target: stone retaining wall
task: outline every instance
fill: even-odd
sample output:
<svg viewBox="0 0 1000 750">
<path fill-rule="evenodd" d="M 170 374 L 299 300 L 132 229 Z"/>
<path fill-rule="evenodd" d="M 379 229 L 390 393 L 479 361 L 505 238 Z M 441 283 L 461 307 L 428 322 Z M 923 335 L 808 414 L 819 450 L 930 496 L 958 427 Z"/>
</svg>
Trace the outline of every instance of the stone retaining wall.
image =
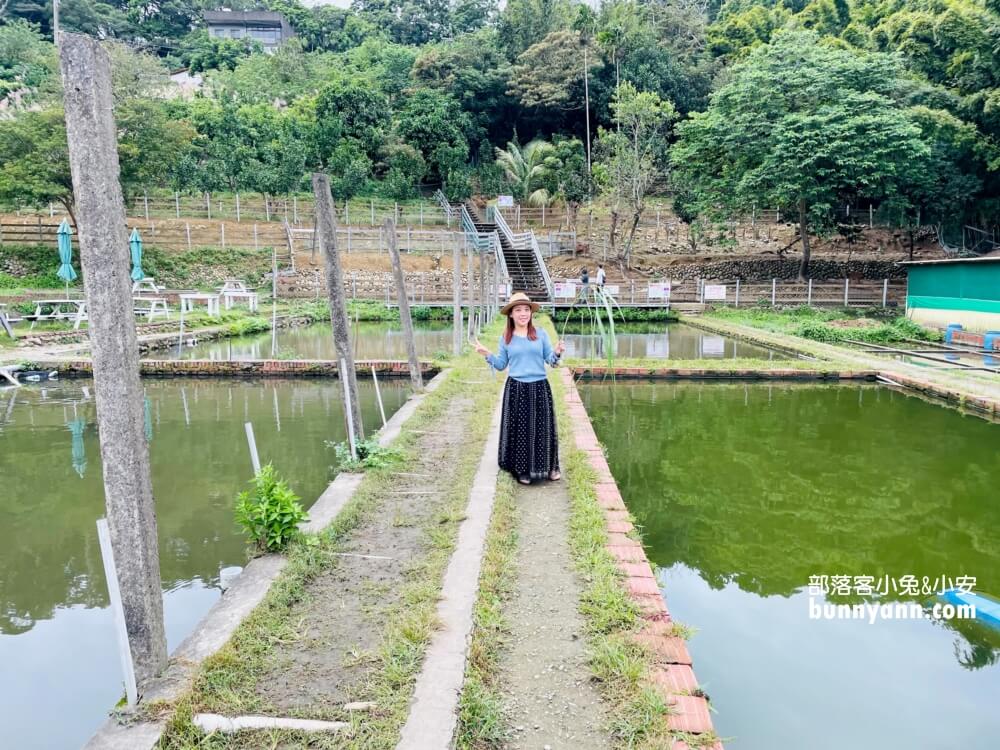
<svg viewBox="0 0 1000 750">
<path fill-rule="evenodd" d="M 795 259 L 755 259 L 734 257 L 729 259 L 656 268 L 638 269 L 676 280 L 716 279 L 721 280 L 794 280 L 798 278 L 799 261 Z M 816 259 L 810 262 L 809 275 L 813 280 L 841 280 L 845 278 L 878 280 L 889 279 L 902 279 L 906 277 L 905 269 L 892 260 L 860 260 L 842 261 Z"/>
</svg>

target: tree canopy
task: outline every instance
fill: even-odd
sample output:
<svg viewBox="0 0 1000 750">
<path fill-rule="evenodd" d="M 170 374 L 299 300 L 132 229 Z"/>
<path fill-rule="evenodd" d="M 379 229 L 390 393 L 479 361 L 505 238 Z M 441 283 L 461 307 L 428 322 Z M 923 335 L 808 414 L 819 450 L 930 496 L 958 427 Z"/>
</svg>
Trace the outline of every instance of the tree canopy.
<svg viewBox="0 0 1000 750">
<path fill-rule="evenodd" d="M 361 193 L 401 197 L 440 186 L 451 195 L 509 190 L 512 180 L 496 162 L 495 151 L 512 142 L 585 143 L 588 125 L 604 157 L 595 160 L 598 187 L 577 170 L 558 180 L 551 169 L 544 188 L 553 199 L 610 189 L 630 150 L 618 139 L 623 95 L 669 103 L 679 127 L 664 130 L 655 149 L 632 165 L 653 164 L 648 190 L 672 192 L 690 219 L 766 206 L 791 213 L 805 206 L 802 224 L 821 232 L 831 226 L 831 209 L 845 202 L 866 202 L 901 227 L 948 221 L 986 226 L 997 222 L 1000 157 L 1000 3 L 994 0 L 686 0 L 666 4 L 605 0 L 594 8 L 573 0 L 509 0 L 501 10 L 496 0 L 355 0 L 349 8 L 304 5 L 300 0 L 264 0 L 263 7 L 284 14 L 296 36 L 271 54 L 253 40 L 210 37 L 201 16 L 216 0 L 82 0 L 63 6 L 62 27 L 108 39 L 116 62 L 116 102 L 164 126 L 175 158 L 161 169 L 143 167 L 134 173 L 151 188 L 259 190 L 269 192 L 299 189 L 310 169 L 328 169 L 339 197 Z M 51 4 L 29 0 L 8 4 L 0 30 L 0 138 L 14 143 L 35 122 L 39 143 L 52 133 L 40 124 L 60 109 L 60 85 L 51 33 Z M 22 203 L 43 200 L 52 170 L 37 170 L 27 150 L 6 152 L 0 172 L 32 176 L 11 184 L 9 199 Z M 181 96 L 165 74 L 180 67 L 203 78 L 201 91 Z M 122 147 L 159 153 L 133 121 Z M 226 3 L 235 10 L 260 6 L 247 0 Z"/>
</svg>

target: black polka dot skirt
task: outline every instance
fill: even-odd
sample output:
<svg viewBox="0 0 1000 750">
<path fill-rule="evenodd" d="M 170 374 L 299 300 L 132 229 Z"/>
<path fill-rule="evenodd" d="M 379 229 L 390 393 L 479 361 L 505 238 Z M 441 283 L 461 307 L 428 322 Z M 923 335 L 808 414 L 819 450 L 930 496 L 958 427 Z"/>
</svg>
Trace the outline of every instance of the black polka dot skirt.
<svg viewBox="0 0 1000 750">
<path fill-rule="evenodd" d="M 498 460 L 500 468 L 510 472 L 516 477 L 528 476 L 532 479 L 547 479 L 552 471 L 559 471 L 557 435 L 552 392 L 547 380 L 524 382 L 508 377 L 504 388 Z"/>
</svg>

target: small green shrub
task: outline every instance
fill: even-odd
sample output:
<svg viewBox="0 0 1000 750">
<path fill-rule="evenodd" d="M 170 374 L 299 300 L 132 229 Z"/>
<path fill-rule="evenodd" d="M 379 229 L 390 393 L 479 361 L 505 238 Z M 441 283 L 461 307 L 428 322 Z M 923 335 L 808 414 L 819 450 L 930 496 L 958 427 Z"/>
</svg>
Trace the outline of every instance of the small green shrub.
<svg viewBox="0 0 1000 750">
<path fill-rule="evenodd" d="M 352 459 L 349 442 L 345 441 L 334 443 L 327 441 L 328 447 L 333 447 L 339 468 L 344 471 L 360 471 L 383 468 L 390 466 L 402 457 L 398 450 L 381 446 L 376 438 L 368 438 L 357 443 L 357 460 Z"/>
<path fill-rule="evenodd" d="M 271 464 L 264 465 L 251 481 L 253 489 L 239 493 L 236 503 L 236 520 L 259 550 L 263 552 L 275 552 L 284 549 L 290 541 L 300 534 L 298 525 L 307 519 L 307 514 L 300 504 L 299 499 L 279 476 Z"/>
</svg>

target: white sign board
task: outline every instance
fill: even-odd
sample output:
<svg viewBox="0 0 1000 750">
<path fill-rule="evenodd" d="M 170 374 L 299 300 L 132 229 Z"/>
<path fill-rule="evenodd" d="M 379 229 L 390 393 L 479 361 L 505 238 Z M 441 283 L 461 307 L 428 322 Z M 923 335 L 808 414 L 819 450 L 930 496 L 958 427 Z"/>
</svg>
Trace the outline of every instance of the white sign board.
<svg viewBox="0 0 1000 750">
<path fill-rule="evenodd" d="M 706 285 L 703 287 L 704 301 L 725 301 L 727 294 L 727 287 L 724 285 Z"/>
<path fill-rule="evenodd" d="M 497 200 L 497 206 L 501 208 L 510 208 L 514 207 L 514 199 L 512 195 L 498 195 Z"/>
<path fill-rule="evenodd" d="M 648 299 L 669 299 L 671 292 L 671 284 L 668 282 L 653 282 L 648 285 Z"/>
<path fill-rule="evenodd" d="M 702 346 L 702 356 L 724 356 L 725 342 L 724 337 L 718 336 L 703 336 L 701 340 Z"/>
<path fill-rule="evenodd" d="M 512 285 L 508 284 L 498 284 L 498 298 L 505 299 L 510 297 L 512 293 L 511 289 Z"/>
<path fill-rule="evenodd" d="M 574 283 L 564 282 L 557 282 L 553 284 L 554 292 L 554 297 L 559 298 L 572 298 L 576 296 L 576 286 Z"/>
<path fill-rule="evenodd" d="M 619 285 L 611 285 L 607 284 L 603 286 L 604 293 L 614 296 L 619 294 Z"/>
</svg>

